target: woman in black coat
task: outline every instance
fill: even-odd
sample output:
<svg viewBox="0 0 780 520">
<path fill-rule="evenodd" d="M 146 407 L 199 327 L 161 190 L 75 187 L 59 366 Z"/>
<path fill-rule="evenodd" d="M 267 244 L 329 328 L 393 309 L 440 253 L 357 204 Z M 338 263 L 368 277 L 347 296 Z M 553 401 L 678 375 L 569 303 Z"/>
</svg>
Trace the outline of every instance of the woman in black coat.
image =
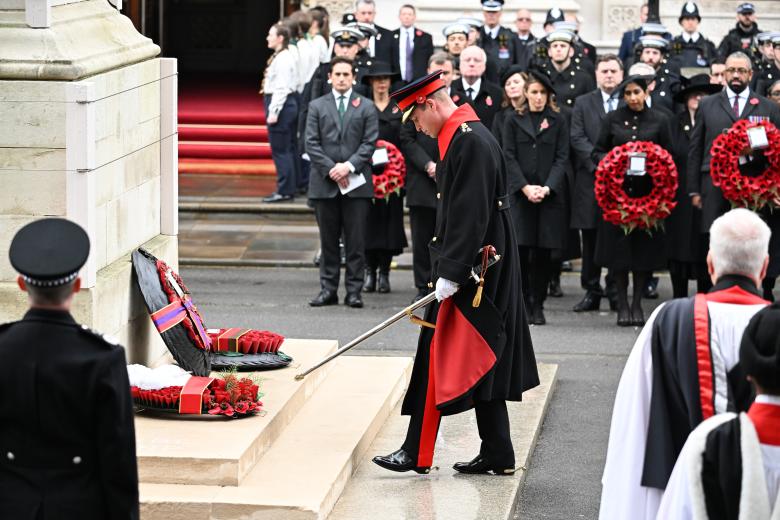
<svg viewBox="0 0 780 520">
<path fill-rule="evenodd" d="M 501 80 L 503 91 L 503 97 L 500 111 L 496 113 L 492 124 L 491 131 L 500 144 L 503 140 L 502 133 L 507 118 L 512 116 L 518 108 L 522 106 L 524 99 L 523 95 L 524 87 L 527 78 L 527 74 L 519 65 L 513 65 L 506 71 Z"/>
<path fill-rule="evenodd" d="M 401 253 L 407 244 L 403 221 L 403 193 L 393 193 L 387 200 L 373 199 L 369 215 L 365 245 L 366 269 L 363 291 L 369 292 L 390 293 L 389 273 L 392 257 Z M 400 76 L 391 70 L 389 64 L 381 61 L 375 61 L 362 80 L 371 90 L 372 98 L 378 112 L 379 126 L 378 139 L 388 141 L 400 149 L 400 137 L 402 113 L 389 97 L 392 82 Z M 379 166 L 374 173 L 379 174 L 383 168 Z"/>
<path fill-rule="evenodd" d="M 676 206 L 664 224 L 667 240 L 668 263 L 674 298 L 683 298 L 688 296 L 688 281 L 692 279 L 697 281 L 697 292 L 707 292 L 712 285 L 706 266 L 707 246 L 706 238 L 701 232 L 701 210 L 694 207 L 686 189 L 687 161 L 691 135 L 693 131 L 695 114 L 702 96 L 712 94 L 721 90 L 721 85 L 711 84 L 709 74 L 701 74 L 691 78 L 685 88 L 675 95 L 675 102 L 680 103 L 685 107 L 684 111 L 674 116 L 671 129 L 674 143 L 673 155 L 678 173 L 678 188 L 676 196 Z"/>
<path fill-rule="evenodd" d="M 569 133 L 567 123 L 554 101 L 554 91 L 548 77 L 531 71 L 524 86 L 524 102 L 516 112 L 507 117 L 502 134 L 503 140 L 502 144 L 507 164 L 508 192 L 511 196 L 511 209 L 521 259 L 522 289 L 530 310 L 530 323 L 538 325 L 546 324 L 543 308 L 551 272 L 551 250 L 564 248 L 567 230 L 566 171 L 569 149 Z"/>
<path fill-rule="evenodd" d="M 599 223 L 595 257 L 596 264 L 613 270 L 617 290 L 618 310 L 617 324 L 621 326 L 644 325 L 644 316 L 641 304 L 642 295 L 652 271 L 664 269 L 667 264 L 664 233 L 660 230 L 649 232 L 637 229 L 626 235 L 621 227 L 602 220 Z M 668 117 L 662 113 L 647 107 L 646 100 L 649 96 L 647 76 L 631 76 L 625 80 L 617 90 L 618 95 L 622 95 L 626 105 L 609 113 L 604 120 L 593 154 L 594 163 L 599 163 L 604 156 L 615 147 L 634 141 L 650 141 L 669 151 L 673 151 L 673 145 Z M 634 196 L 645 196 L 652 188 L 652 181 L 649 175 L 627 177 L 624 186 Z M 633 294 L 630 310 L 627 297 L 628 271 L 633 273 Z"/>
</svg>

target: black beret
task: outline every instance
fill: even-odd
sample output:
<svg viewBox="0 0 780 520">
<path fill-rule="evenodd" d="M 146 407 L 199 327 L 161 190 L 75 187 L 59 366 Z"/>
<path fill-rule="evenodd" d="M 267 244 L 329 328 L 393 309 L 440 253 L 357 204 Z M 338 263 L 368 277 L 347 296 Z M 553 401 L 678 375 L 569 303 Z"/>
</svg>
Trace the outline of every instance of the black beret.
<svg viewBox="0 0 780 520">
<path fill-rule="evenodd" d="M 21 274 L 28 285 L 39 287 L 55 287 L 69 283 L 77 277 L 80 269 L 86 262 L 90 248 L 90 242 L 87 233 L 78 225 L 71 221 L 60 218 L 46 218 L 26 225 L 17 232 L 10 245 L 9 254 L 10 262 L 14 269 Z"/>
<path fill-rule="evenodd" d="M 740 363 L 745 373 L 753 377 L 760 386 L 776 389 L 780 387 L 780 302 L 776 302 L 755 314 L 744 331 L 740 347 Z"/>
</svg>

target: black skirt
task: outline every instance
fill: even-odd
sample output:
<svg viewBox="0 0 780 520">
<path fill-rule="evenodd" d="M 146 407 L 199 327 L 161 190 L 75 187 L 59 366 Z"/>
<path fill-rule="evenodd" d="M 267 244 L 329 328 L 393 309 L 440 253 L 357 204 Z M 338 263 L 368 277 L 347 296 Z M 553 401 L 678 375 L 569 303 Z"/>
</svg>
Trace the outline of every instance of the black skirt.
<svg viewBox="0 0 780 520">
<path fill-rule="evenodd" d="M 664 231 L 654 230 L 650 233 L 641 229 L 637 229 L 626 235 L 621 227 L 606 222 L 601 220 L 598 227 L 595 257 L 596 264 L 601 266 L 620 271 L 651 271 L 665 269 L 667 262 Z"/>
<path fill-rule="evenodd" d="M 393 194 L 386 200 L 373 198 L 369 214 L 365 246 L 365 250 L 385 250 L 397 256 L 408 245 L 404 228 L 403 213 L 403 195 Z"/>
</svg>

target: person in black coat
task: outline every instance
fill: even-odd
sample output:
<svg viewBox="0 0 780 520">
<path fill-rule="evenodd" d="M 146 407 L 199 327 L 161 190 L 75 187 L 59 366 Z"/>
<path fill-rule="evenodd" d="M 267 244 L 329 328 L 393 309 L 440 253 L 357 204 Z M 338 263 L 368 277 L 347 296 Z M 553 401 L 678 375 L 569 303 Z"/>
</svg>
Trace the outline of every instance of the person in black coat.
<svg viewBox="0 0 780 520">
<path fill-rule="evenodd" d="M 581 286 L 586 291 L 583 299 L 574 306 L 573 311 L 578 312 L 599 310 L 601 298 L 606 294 L 601 285 L 601 267 L 595 263 L 596 236 L 600 214 L 594 191 L 594 176 L 597 164 L 593 160 L 593 151 L 606 115 L 619 107 L 622 101 L 613 96 L 614 91 L 623 80 L 623 70 L 621 61 L 613 54 L 599 56 L 596 67 L 597 89 L 578 98 L 574 106 L 571 125 L 571 147 L 575 165 L 575 176 L 572 191 L 570 224 L 572 228 L 580 230 L 582 242 Z M 606 295 L 610 300 L 610 306 L 614 311 L 617 307 L 612 276 L 608 274 Z"/>
<path fill-rule="evenodd" d="M 722 40 L 718 48 L 721 59 L 725 60 L 735 52 L 745 52 L 752 60 L 760 58 L 760 53 L 755 45 L 755 36 L 761 32 L 757 25 L 754 5 L 748 1 L 740 4 L 737 8 L 736 14 L 737 22 L 734 28 L 730 30 Z"/>
<path fill-rule="evenodd" d="M 480 452 L 472 461 L 455 463 L 455 471 L 471 474 L 511 474 L 515 472 L 515 461 L 505 400 L 521 400 L 523 392 L 539 384 L 538 373 L 520 291 L 520 269 L 514 232 L 508 203 L 505 165 L 500 146 L 469 105 L 456 106 L 444 90 L 446 85 L 434 73 L 393 94 L 401 109 L 426 134 L 438 138 L 441 160 L 437 170 L 437 207 L 436 230 L 430 246 L 436 301 L 426 308 L 425 321 L 437 324 L 435 329 L 422 327 L 409 387 L 402 406 L 402 413 L 411 415 L 407 436 L 402 448 L 385 456 L 374 457 L 373 462 L 388 470 L 428 473 L 432 464 L 435 441 L 441 416 L 459 413 L 474 408 L 479 434 L 482 441 Z M 483 247 L 492 245 L 501 258 L 484 273 L 483 288 L 479 290 L 471 275 L 474 264 L 484 262 Z"/>
<path fill-rule="evenodd" d="M 506 120 L 514 115 L 517 109 L 524 105 L 524 86 L 528 76 L 524 69 L 518 65 L 514 65 L 507 70 L 502 79 L 503 98 L 500 111 L 495 115 L 491 130 L 497 141 L 501 144 L 503 141 L 503 131 Z"/>
<path fill-rule="evenodd" d="M 686 87 L 675 96 L 675 101 L 685 106 L 685 111 L 675 115 L 672 124 L 672 133 L 674 145 L 673 155 L 678 171 L 678 187 L 676 199 L 677 205 L 665 222 L 669 268 L 673 291 L 673 298 L 683 298 L 688 296 L 688 280 L 692 279 L 697 281 L 697 292 L 708 292 L 712 285 L 706 266 L 707 245 L 701 233 L 701 211 L 693 206 L 687 192 L 686 169 L 691 136 L 693 132 L 696 112 L 703 96 L 717 93 L 723 88 L 719 85 L 711 84 L 708 74 L 701 74 L 689 79 Z"/>
<path fill-rule="evenodd" d="M 460 70 L 461 78 L 453 82 L 451 86 L 451 99 L 459 106 L 466 104 L 470 104 L 485 126 L 491 129 L 495 115 L 499 111 L 502 94 L 501 88 L 497 85 L 486 81 L 484 77 L 486 66 L 486 54 L 481 48 L 473 46 L 465 48 L 460 56 Z"/>
<path fill-rule="evenodd" d="M 767 268 L 767 272 L 762 284 L 764 299 L 774 302 L 775 300 L 773 293 L 775 286 L 777 277 L 780 276 L 780 212 L 775 208 L 780 207 L 780 198 L 774 201 L 775 209 L 765 208 L 761 215 L 769 226 L 772 232 L 770 240 L 769 249 L 770 262 Z M 767 98 L 780 107 L 780 78 L 767 86 Z M 780 53 L 780 47 L 777 52 Z"/>
<path fill-rule="evenodd" d="M 642 295 L 652 271 L 665 268 L 667 263 L 663 231 L 653 230 L 652 234 L 643 230 L 636 230 L 627 234 L 618 226 L 602 220 L 599 224 L 595 256 L 596 263 L 612 270 L 617 289 L 618 311 L 617 325 L 621 326 L 644 325 L 644 316 L 641 304 Z M 617 90 L 627 105 L 609 113 L 603 123 L 593 154 L 593 160 L 596 165 L 615 147 L 634 141 L 650 141 L 671 152 L 673 147 L 668 117 L 646 106 L 649 79 L 645 76 L 629 76 Z M 648 175 L 627 177 L 624 186 L 630 196 L 643 196 L 652 189 L 652 180 Z M 627 294 L 629 270 L 633 275 L 633 299 L 629 310 Z"/>
<path fill-rule="evenodd" d="M 392 193 L 387 199 L 374 199 L 369 212 L 365 244 L 366 270 L 363 291 L 369 293 L 376 291 L 383 293 L 390 293 L 389 271 L 392 257 L 401 253 L 407 244 L 403 220 L 403 193 Z M 375 60 L 363 80 L 368 86 L 378 115 L 378 140 L 384 140 L 400 148 L 401 113 L 397 106 L 390 100 L 389 95 L 393 81 L 398 82 L 400 75 L 392 72 L 390 64 Z M 382 173 L 384 166 L 374 167 L 374 173 Z"/>
<path fill-rule="evenodd" d="M 683 33 L 675 37 L 671 43 L 670 57 L 675 60 L 680 68 L 707 68 L 719 56 L 715 44 L 699 33 L 699 26 L 701 19 L 698 6 L 693 1 L 688 1 L 683 6 L 678 21 L 683 29 Z"/>
<path fill-rule="evenodd" d="M 500 25 L 500 21 L 503 5 L 503 0 L 482 0 L 482 7 L 485 24 L 479 29 L 479 35 L 477 43 L 486 53 L 488 62 L 494 63 L 495 77 L 487 78 L 492 82 L 498 82 L 508 68 L 516 62 L 515 34 L 509 29 Z"/>
<path fill-rule="evenodd" d="M 367 48 L 370 58 L 388 63 L 395 67 L 398 61 L 398 54 L 397 41 L 393 37 L 393 32 L 374 23 L 376 12 L 376 4 L 374 0 L 357 0 L 356 7 L 354 15 L 355 21 L 359 23 L 369 24 L 376 32 L 376 36 L 371 36 Z"/>
<path fill-rule="evenodd" d="M 566 170 L 569 157 L 569 132 L 567 122 L 554 101 L 554 90 L 548 78 L 539 72 L 531 71 L 524 86 L 524 102 L 515 115 L 507 117 L 504 128 L 502 144 L 507 165 L 508 191 L 511 197 L 511 208 L 520 254 L 523 277 L 522 287 L 530 308 L 530 323 L 543 326 L 546 322 L 543 309 L 551 273 L 551 250 L 564 248 L 567 229 Z"/>
<path fill-rule="evenodd" d="M 547 35 L 546 39 L 549 43 L 548 53 L 550 58 L 545 61 L 542 71 L 548 76 L 556 94 L 556 99 L 561 106 L 572 107 L 576 98 L 593 90 L 596 86 L 593 76 L 579 63 L 574 60 L 575 51 L 573 45 L 574 34 L 566 30 L 557 30 Z"/>
<path fill-rule="evenodd" d="M 426 74 L 429 60 L 433 53 L 433 42 L 431 34 L 415 27 L 416 15 L 416 8 L 410 4 L 404 4 L 399 11 L 399 18 L 402 26 L 392 32 L 399 63 L 393 64 L 393 68 L 399 71 L 404 82 L 408 83 Z"/>
<path fill-rule="evenodd" d="M 137 520 L 139 516 L 138 480 L 132 403 L 124 349 L 76 322 L 70 313 L 73 297 L 82 284 L 78 274 L 88 257 L 90 245 L 86 232 L 74 222 L 56 218 L 34 221 L 18 231 L 11 243 L 9 255 L 11 264 L 20 275 L 17 282 L 28 297 L 30 308 L 20 321 L 0 325 L 0 393 L 0 512 L 0 518 L 11 520 Z"/>
</svg>

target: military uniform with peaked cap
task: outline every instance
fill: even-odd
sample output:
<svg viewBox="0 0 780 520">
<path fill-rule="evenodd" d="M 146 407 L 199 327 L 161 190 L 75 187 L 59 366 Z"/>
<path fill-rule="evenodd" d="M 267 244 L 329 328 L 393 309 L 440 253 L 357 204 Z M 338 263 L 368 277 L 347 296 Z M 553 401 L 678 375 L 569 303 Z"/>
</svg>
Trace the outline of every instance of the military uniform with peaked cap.
<svg viewBox="0 0 780 520">
<path fill-rule="evenodd" d="M 430 245 L 433 287 L 439 277 L 457 283 L 461 287 L 452 297 L 433 303 L 426 309 L 425 320 L 436 324 L 436 329 L 422 328 L 409 388 L 401 412 L 412 417 L 403 449 L 388 456 L 373 459 L 381 466 L 398 471 L 414 469 L 424 473 L 431 464 L 440 417 L 475 408 L 482 445 L 479 457 L 470 464 L 457 464 L 458 471 L 481 473 L 514 471 L 514 457 L 505 400 L 522 400 L 523 392 L 540 384 L 520 291 L 519 257 L 508 203 L 506 170 L 500 146 L 468 104 L 454 110 L 437 137 L 441 160 L 437 169 L 437 188 L 436 231 Z M 407 119 L 431 94 L 445 87 L 438 71 L 392 94 Z M 486 272 L 480 303 L 475 307 L 476 286 L 470 275 L 473 266 L 480 262 L 479 248 L 493 245 L 502 258 Z"/>
<path fill-rule="evenodd" d="M 133 416 L 124 349 L 77 323 L 68 311 L 33 306 L 19 322 L 0 325 L 0 393 L 4 396 L 0 401 L 0 518 L 18 520 L 50 520 L 59 519 L 104 520 L 137 519 L 139 514 L 137 472 Z M 54 289 L 74 282 L 89 253 L 89 239 L 83 229 L 68 220 L 53 218 L 36 221 L 22 228 L 13 239 L 9 253 L 11 264 L 30 288 Z"/>
<path fill-rule="evenodd" d="M 577 97 L 589 93 L 597 87 L 593 76 L 589 74 L 572 56 L 569 66 L 559 72 L 548 57 L 541 70 L 550 80 L 556 96 L 556 100 L 559 105 L 571 108 Z M 574 34 L 568 31 L 561 31 L 550 32 L 546 38 L 549 42 L 561 41 L 573 45 Z"/>
<path fill-rule="evenodd" d="M 512 64 L 516 63 L 515 48 L 514 42 L 515 36 L 513 32 L 499 23 L 496 29 L 495 39 L 492 35 L 492 30 L 485 25 L 481 25 L 478 44 L 486 53 L 488 62 L 492 62 L 494 66 L 490 69 L 495 71 L 486 78 L 493 83 L 497 83 L 502 75 Z M 486 12 L 502 12 L 504 0 L 482 0 L 482 9 Z"/>
</svg>

